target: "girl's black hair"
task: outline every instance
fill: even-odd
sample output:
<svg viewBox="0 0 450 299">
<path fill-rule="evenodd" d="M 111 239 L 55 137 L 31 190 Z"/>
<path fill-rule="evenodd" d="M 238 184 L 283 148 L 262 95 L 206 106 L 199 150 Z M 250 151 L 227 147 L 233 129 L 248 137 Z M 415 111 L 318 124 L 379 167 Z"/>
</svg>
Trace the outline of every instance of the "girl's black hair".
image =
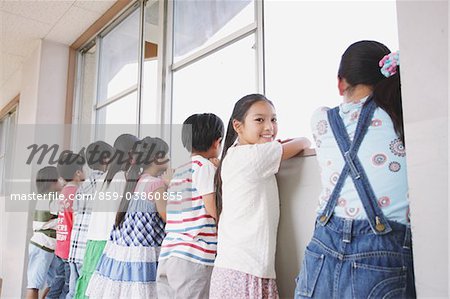
<svg viewBox="0 0 450 299">
<path fill-rule="evenodd" d="M 373 87 L 373 99 L 378 107 L 382 108 L 390 117 L 394 125 L 394 128 L 398 136 L 404 141 L 403 116 L 400 77 L 400 68 L 397 69 L 397 73 L 387 78 L 380 71 L 379 61 L 386 55 L 391 53 L 388 47 L 379 42 L 364 40 L 355 43 L 349 46 L 342 56 L 338 73 L 338 77 L 346 80 L 349 85 L 353 87 L 359 84 L 369 85 Z"/>
<path fill-rule="evenodd" d="M 126 172 L 129 168 L 131 164 L 131 151 L 135 145 L 139 140 L 136 136 L 129 134 L 123 134 L 116 138 L 113 146 L 115 150 L 114 154 L 110 161 L 110 163 L 107 174 L 105 178 L 105 182 L 109 185 L 113 179 L 116 174 L 120 171 L 124 171 Z"/>
<path fill-rule="evenodd" d="M 227 129 L 220 163 L 216 172 L 215 177 L 216 203 L 218 216 L 222 209 L 222 187 L 221 170 L 223 161 L 226 155 L 228 150 L 235 142 L 238 136 L 237 132 L 233 129 L 233 120 L 236 120 L 240 122 L 244 122 L 246 116 L 248 111 L 254 103 L 262 101 L 267 102 L 271 105 L 274 106 L 272 102 L 263 95 L 259 94 L 250 94 L 243 97 L 237 101 L 235 105 L 231 116 L 229 120 Z"/>
<path fill-rule="evenodd" d="M 121 202 L 116 216 L 115 224 L 117 228 L 123 221 L 129 205 L 130 200 L 133 200 L 133 193 L 134 191 L 140 176 L 143 172 L 146 169 L 153 163 L 159 163 L 155 160 L 164 158 L 168 155 L 169 148 L 168 144 L 163 140 L 159 138 L 146 137 L 135 144 L 135 146 L 132 151 L 132 158 L 134 162 L 129 169 L 127 176 L 127 180 Z"/>
</svg>

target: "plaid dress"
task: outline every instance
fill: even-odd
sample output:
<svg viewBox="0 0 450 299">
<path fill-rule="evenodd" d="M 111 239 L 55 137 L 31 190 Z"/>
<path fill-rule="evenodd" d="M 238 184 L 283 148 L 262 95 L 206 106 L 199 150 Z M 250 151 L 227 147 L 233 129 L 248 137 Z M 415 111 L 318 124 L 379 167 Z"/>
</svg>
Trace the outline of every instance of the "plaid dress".
<svg viewBox="0 0 450 299">
<path fill-rule="evenodd" d="M 118 227 L 114 227 L 95 271 L 89 283 L 86 294 L 90 298 L 156 298 L 156 273 L 160 247 L 165 235 L 164 230 L 164 223 L 157 212 L 155 202 L 144 196 L 164 186 L 164 181 L 144 174 L 139 180 L 135 190 L 135 195 L 131 201 L 123 221 Z"/>
</svg>

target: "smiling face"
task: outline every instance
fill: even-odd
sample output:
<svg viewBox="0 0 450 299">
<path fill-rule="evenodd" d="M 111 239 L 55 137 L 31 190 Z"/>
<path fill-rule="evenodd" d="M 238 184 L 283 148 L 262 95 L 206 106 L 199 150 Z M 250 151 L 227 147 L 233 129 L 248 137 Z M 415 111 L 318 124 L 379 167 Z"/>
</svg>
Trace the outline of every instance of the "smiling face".
<svg viewBox="0 0 450 299">
<path fill-rule="evenodd" d="M 243 145 L 246 144 L 259 144 L 274 141 L 276 137 L 278 129 L 275 109 L 269 102 L 263 101 L 257 101 L 247 111 L 244 121 L 233 120 L 233 127 L 238 134 L 239 144 Z"/>
</svg>

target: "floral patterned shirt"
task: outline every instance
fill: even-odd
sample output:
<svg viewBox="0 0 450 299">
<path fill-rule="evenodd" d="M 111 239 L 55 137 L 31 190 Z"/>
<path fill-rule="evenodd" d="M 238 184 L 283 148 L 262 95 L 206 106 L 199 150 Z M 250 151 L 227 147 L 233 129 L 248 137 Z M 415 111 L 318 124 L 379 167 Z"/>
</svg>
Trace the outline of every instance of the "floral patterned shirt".
<svg viewBox="0 0 450 299">
<path fill-rule="evenodd" d="M 368 177 L 377 199 L 378 203 L 387 219 L 409 225 L 409 213 L 408 190 L 405 149 L 402 141 L 395 132 L 392 121 L 387 113 L 380 108 L 376 108 L 371 124 L 359 150 L 358 156 Z M 325 207 L 327 202 L 345 164 L 328 121 L 327 112 L 330 108 L 322 107 L 314 113 L 311 121 L 312 131 L 316 146 L 317 157 L 321 171 L 322 192 L 319 197 L 319 206 L 316 212 L 321 213 Z M 335 215 L 339 217 L 357 219 L 366 219 L 367 217 L 361 201 L 350 176 L 347 176 L 334 211 Z M 340 115 L 343 120 L 351 141 L 355 132 L 360 112 L 367 97 L 356 102 L 340 104 Z"/>
</svg>

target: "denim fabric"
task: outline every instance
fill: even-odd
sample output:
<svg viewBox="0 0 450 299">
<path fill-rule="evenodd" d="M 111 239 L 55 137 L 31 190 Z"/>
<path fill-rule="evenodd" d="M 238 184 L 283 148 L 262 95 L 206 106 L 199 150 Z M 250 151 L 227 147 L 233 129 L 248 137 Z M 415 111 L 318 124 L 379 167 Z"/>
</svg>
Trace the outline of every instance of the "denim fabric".
<svg viewBox="0 0 450 299">
<path fill-rule="evenodd" d="M 369 97 L 361 112 L 353 141 L 350 140 L 337 108 L 328 112 L 329 122 L 340 150 L 346 162 L 334 189 L 324 210 L 317 220 L 314 235 L 306 249 L 302 267 L 296 281 L 295 298 L 416 298 L 414 282 L 411 231 L 408 226 L 386 219 L 377 202 L 369 180 L 357 156 L 358 151 L 372 118 L 376 105 Z M 333 212 L 342 189 L 344 180 L 350 174 L 368 218 L 367 220 L 356 220 L 334 216 Z"/>
<path fill-rule="evenodd" d="M 70 270 L 69 263 L 57 256 L 55 256 L 55 261 L 56 259 L 60 266 L 56 267 L 56 272 L 55 277 L 53 281 L 50 286 L 50 290 L 46 298 L 51 299 L 65 299 L 65 298 L 69 291 L 69 286 Z"/>
<path fill-rule="evenodd" d="M 396 222 L 388 222 L 393 230 L 388 234 L 375 236 L 367 220 L 353 220 L 336 217 L 332 217 L 326 226 L 321 226 L 317 220 L 313 237 L 306 249 L 301 271 L 296 280 L 297 284 L 294 298 L 415 298 L 415 292 L 410 228 Z"/>
<path fill-rule="evenodd" d="M 38 247 L 33 244 L 29 244 L 28 252 L 29 256 L 27 274 L 27 289 L 42 289 L 49 278 L 51 265 L 55 256 L 53 252 L 49 252 L 42 249 Z"/>
</svg>

